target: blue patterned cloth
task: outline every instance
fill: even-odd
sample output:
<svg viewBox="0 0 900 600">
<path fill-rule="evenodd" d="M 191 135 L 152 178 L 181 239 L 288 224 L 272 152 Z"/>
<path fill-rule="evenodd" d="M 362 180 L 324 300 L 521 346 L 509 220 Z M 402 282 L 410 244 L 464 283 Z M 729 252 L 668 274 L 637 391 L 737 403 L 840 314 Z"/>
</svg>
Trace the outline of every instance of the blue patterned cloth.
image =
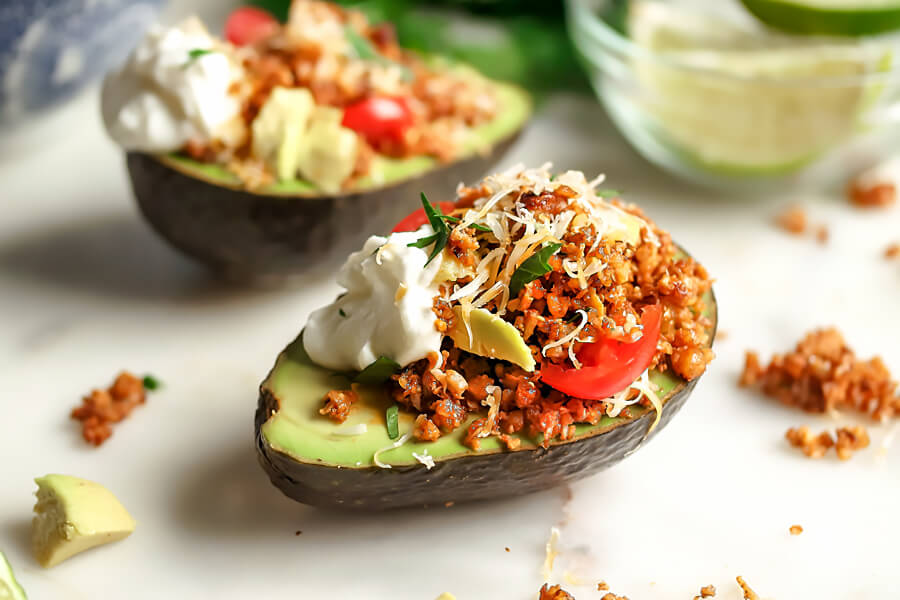
<svg viewBox="0 0 900 600">
<path fill-rule="evenodd" d="M 146 27 L 153 22 L 163 0 L 0 0 L 0 126 L 9 126 L 68 98 L 85 84 L 121 63 L 139 40 Z"/>
</svg>

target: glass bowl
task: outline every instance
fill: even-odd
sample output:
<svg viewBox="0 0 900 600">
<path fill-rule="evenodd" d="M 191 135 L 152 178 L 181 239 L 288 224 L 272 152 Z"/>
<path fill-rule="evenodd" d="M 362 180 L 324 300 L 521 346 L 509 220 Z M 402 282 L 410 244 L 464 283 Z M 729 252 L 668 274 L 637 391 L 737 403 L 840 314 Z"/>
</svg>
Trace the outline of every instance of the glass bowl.
<svg viewBox="0 0 900 600">
<path fill-rule="evenodd" d="M 900 146 L 900 76 L 894 55 L 900 48 L 895 39 L 838 40 L 794 37 L 772 33 L 751 22 L 730 21 L 717 15 L 685 12 L 672 3 L 644 0 L 567 0 L 567 20 L 570 33 L 599 99 L 617 128 L 646 159 L 693 182 L 724 188 L 757 191 L 765 187 L 810 186 L 820 187 L 843 186 L 848 179 Z"/>
</svg>

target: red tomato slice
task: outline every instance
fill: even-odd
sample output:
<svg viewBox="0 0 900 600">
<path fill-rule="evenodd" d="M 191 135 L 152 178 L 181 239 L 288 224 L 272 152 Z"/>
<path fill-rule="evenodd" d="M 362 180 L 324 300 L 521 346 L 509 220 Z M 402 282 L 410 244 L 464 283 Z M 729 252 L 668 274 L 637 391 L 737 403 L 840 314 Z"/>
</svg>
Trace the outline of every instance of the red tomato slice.
<svg viewBox="0 0 900 600">
<path fill-rule="evenodd" d="M 413 115 L 405 99 L 396 97 L 373 97 L 352 104 L 345 109 L 342 125 L 362 135 L 374 146 L 386 141 L 401 142 L 406 131 L 413 123 Z"/>
<path fill-rule="evenodd" d="M 423 208 L 419 208 L 411 213 L 403 219 L 392 229 L 392 233 L 414 231 L 418 229 L 423 225 L 427 224 L 428 220 Z M 443 214 L 447 214 L 454 209 L 455 204 L 452 202 L 440 202 L 436 204 Z"/>
<path fill-rule="evenodd" d="M 225 24 L 225 36 L 228 41 L 237 46 L 242 46 L 255 43 L 267 37 L 275 31 L 279 25 L 277 20 L 268 12 L 260 8 L 249 6 L 245 6 L 235 9 L 228 17 Z"/>
<path fill-rule="evenodd" d="M 647 368 L 656 352 L 657 342 L 659 337 L 662 311 L 660 304 L 644 306 L 641 316 L 643 335 L 637 342 L 625 343 L 609 339 L 581 346 L 578 356 L 583 365 L 580 369 L 566 368 L 550 363 L 541 368 L 541 378 L 543 382 L 564 393 L 577 398 L 600 400 L 605 399 L 626 388 Z"/>
</svg>

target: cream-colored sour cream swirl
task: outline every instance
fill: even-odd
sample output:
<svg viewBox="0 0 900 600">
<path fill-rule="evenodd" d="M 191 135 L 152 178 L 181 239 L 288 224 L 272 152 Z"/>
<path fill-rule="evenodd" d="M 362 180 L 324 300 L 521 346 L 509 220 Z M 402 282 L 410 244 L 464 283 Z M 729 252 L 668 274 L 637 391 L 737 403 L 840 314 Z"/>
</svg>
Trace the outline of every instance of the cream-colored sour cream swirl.
<svg viewBox="0 0 900 600">
<path fill-rule="evenodd" d="M 338 370 L 361 370 L 383 355 L 402 365 L 407 365 L 440 351 L 442 335 L 434 326 L 436 317 L 432 310 L 435 297 L 439 295 L 439 281 L 434 281 L 443 261 L 440 254 L 426 266 L 429 248 L 423 249 L 408 246 L 413 242 L 432 234 L 431 226 L 425 226 L 417 231 L 370 237 L 360 251 L 351 254 L 338 273 L 337 282 L 347 291 L 334 302 L 312 313 L 303 334 L 303 344 L 311 359 L 321 366 Z"/>
<path fill-rule="evenodd" d="M 244 77 L 244 70 L 232 54 L 232 46 L 212 37 L 198 18 L 191 17 L 173 27 L 154 26 L 135 49 L 121 69 L 108 75 L 103 85 L 101 104 L 104 123 L 111 138 L 124 149 L 151 152 L 169 152 L 179 150 L 190 140 L 206 142 L 219 138 L 230 147 L 238 145 L 246 134 L 240 115 L 242 100 L 240 96 Z"/>
</svg>

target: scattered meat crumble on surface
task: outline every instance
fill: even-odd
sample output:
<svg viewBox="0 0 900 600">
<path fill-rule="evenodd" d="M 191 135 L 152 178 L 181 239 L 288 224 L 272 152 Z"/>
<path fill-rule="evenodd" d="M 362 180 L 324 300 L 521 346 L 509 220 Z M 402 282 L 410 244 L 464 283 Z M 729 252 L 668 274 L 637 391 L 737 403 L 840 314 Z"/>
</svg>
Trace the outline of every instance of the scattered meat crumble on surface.
<svg viewBox="0 0 900 600">
<path fill-rule="evenodd" d="M 96 389 L 83 398 L 83 404 L 71 411 L 71 417 L 81 422 L 83 440 L 95 446 L 101 446 L 112 434 L 111 424 L 120 422 L 126 418 L 134 408 L 146 401 L 146 392 L 143 381 L 127 371 L 122 371 L 116 378 L 113 384 L 107 389 Z"/>
<path fill-rule="evenodd" d="M 792 525 L 789 530 L 790 534 L 790 535 L 795 536 L 800 535 L 804 530 L 802 526 L 798 525 Z"/>
<path fill-rule="evenodd" d="M 548 584 L 544 584 L 541 589 L 540 592 L 539 600 L 575 600 L 573 596 L 557 585 L 551 586 Z"/>
<path fill-rule="evenodd" d="M 806 232 L 808 224 L 806 212 L 802 207 L 796 206 L 791 206 L 778 215 L 775 222 L 783 229 L 788 232 L 795 235 L 800 235 Z"/>
<path fill-rule="evenodd" d="M 885 259 L 892 259 L 900 257 L 900 243 L 892 243 L 885 249 L 884 254 Z"/>
<path fill-rule="evenodd" d="M 818 459 L 824 457 L 828 449 L 834 446 L 834 440 L 829 432 L 824 431 L 815 436 L 805 425 L 797 428 L 789 428 L 785 434 L 785 437 L 792 447 L 801 449 L 808 458 Z"/>
<path fill-rule="evenodd" d="M 851 427 L 841 427 L 836 430 L 836 437 L 835 448 L 839 459 L 844 460 L 850 459 L 855 451 L 868 447 L 870 443 L 870 438 L 867 429 L 862 426 L 855 426 Z"/>
<path fill-rule="evenodd" d="M 701 587 L 699 595 L 695 596 L 693 600 L 698 600 L 702 598 L 706 598 L 715 597 L 716 593 L 716 588 L 712 584 Z"/>
<path fill-rule="evenodd" d="M 597 588 L 598 591 L 607 591 L 610 589 L 608 584 L 604 581 L 602 581 L 598 583 Z"/>
<path fill-rule="evenodd" d="M 828 242 L 830 235 L 828 227 L 824 225 L 820 225 L 816 228 L 815 233 L 816 239 L 820 244 L 824 244 Z"/>
<path fill-rule="evenodd" d="M 737 576 L 736 580 L 741 589 L 743 593 L 744 600 L 760 600 L 760 598 L 750 587 L 741 576 Z"/>
<path fill-rule="evenodd" d="M 880 358 L 876 357 L 866 361 L 860 360 L 847 345 L 842 335 L 834 327 L 810 332 L 796 346 L 791 353 L 774 355 L 770 363 L 763 369 L 757 354 L 751 351 L 746 353 L 744 370 L 740 378 L 740 385 L 758 387 L 766 394 L 786 404 L 813 413 L 824 413 L 839 409 L 852 408 L 868 415 L 875 420 L 882 421 L 900 414 L 900 398 L 896 393 L 897 384 Z"/>
<path fill-rule="evenodd" d="M 876 183 L 873 185 L 868 185 L 858 179 L 851 182 L 848 191 L 848 196 L 850 200 L 855 206 L 867 208 L 875 208 L 891 206 L 896 202 L 896 186 L 892 183 L 886 182 Z"/>
</svg>

